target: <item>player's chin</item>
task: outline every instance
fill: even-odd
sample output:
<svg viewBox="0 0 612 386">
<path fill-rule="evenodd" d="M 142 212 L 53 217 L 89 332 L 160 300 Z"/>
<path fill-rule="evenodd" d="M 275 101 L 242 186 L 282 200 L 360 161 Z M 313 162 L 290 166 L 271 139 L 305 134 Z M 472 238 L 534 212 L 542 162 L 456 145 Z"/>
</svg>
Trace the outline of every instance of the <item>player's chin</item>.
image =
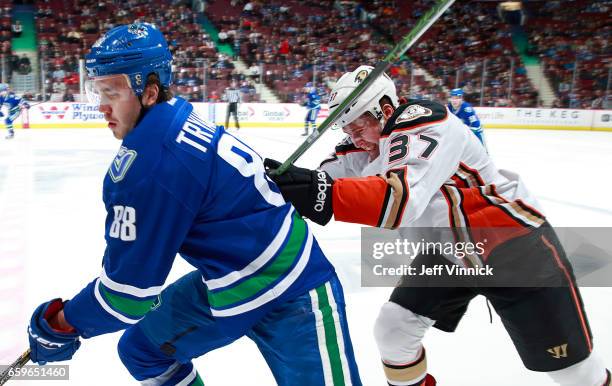
<svg viewBox="0 0 612 386">
<path fill-rule="evenodd" d="M 123 136 L 123 131 L 119 128 L 117 123 L 111 122 L 109 122 L 108 125 L 109 129 L 112 131 L 113 135 L 116 139 L 123 139 L 124 135 Z"/>
</svg>

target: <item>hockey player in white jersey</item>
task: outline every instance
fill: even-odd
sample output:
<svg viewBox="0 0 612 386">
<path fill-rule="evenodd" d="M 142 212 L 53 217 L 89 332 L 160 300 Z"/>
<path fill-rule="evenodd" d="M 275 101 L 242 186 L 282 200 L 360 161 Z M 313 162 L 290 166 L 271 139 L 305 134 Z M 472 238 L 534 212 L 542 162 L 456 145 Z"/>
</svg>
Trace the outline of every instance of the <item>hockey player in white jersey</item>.
<svg viewBox="0 0 612 386">
<path fill-rule="evenodd" d="M 421 342 L 430 326 L 449 332 L 454 331 L 472 298 L 479 294 L 486 296 L 500 316 L 525 366 L 531 370 L 545 372 L 561 386 L 598 386 L 611 384 L 610 373 L 595 354 L 588 322 L 571 267 L 557 238 L 538 205 L 516 174 L 496 168 L 476 136 L 443 105 L 429 101 L 399 101 L 393 81 L 383 73 L 337 121 L 347 136 L 316 171 L 291 166 L 283 175 L 269 174 L 279 186 L 285 198 L 294 204 L 300 214 L 320 224 L 326 224 L 333 216 L 336 220 L 385 228 L 412 227 L 447 227 L 457 233 L 485 230 L 471 235 L 474 239 L 489 240 L 483 253 L 461 261 L 468 266 L 486 261 L 512 274 L 510 267 L 527 265 L 526 286 L 491 285 L 459 286 L 436 286 L 436 280 L 414 284 L 404 279 L 383 306 L 375 326 L 375 335 L 389 386 L 433 386 L 437 381 L 427 373 L 425 350 Z M 334 110 L 368 75 L 372 67 L 362 66 L 340 78 L 330 95 L 330 112 Z M 444 256 L 420 256 L 413 262 L 426 266 L 444 260 Z M 265 160 L 269 172 L 280 166 L 276 160 Z"/>
</svg>

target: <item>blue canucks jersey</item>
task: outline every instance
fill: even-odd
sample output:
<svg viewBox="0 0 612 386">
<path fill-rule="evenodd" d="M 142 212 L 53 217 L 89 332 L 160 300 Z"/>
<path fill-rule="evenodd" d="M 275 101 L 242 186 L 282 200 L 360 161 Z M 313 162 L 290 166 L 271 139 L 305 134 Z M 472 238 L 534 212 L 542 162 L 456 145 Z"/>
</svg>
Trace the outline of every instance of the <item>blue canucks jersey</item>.
<svg viewBox="0 0 612 386">
<path fill-rule="evenodd" d="M 10 92 L 5 95 L 1 95 L 0 98 L 0 106 L 5 105 L 7 105 L 9 111 L 14 109 L 18 107 L 25 102 L 23 99 L 12 92 Z"/>
<path fill-rule="evenodd" d="M 307 94 L 307 98 L 306 107 L 309 109 L 315 109 L 320 108 L 320 103 L 321 99 L 319 95 L 316 90 L 312 90 Z"/>
<path fill-rule="evenodd" d="M 266 177 L 261 158 L 255 151 L 223 129 L 201 119 L 190 104 L 179 97 L 151 108 L 136 127 L 126 136 L 104 179 L 103 198 L 107 213 L 105 228 L 106 247 L 101 274 L 65 305 L 65 318 L 84 338 L 122 329 L 138 322 L 150 310 L 162 288 L 177 253 L 199 271 L 206 290 L 211 312 L 214 317 L 230 317 L 244 314 L 261 307 L 294 298 L 327 281 L 334 275 L 333 267 L 324 256 L 306 223 L 282 197 L 276 185 Z"/>
<path fill-rule="evenodd" d="M 450 111 L 464 122 L 464 124 L 468 126 L 480 140 L 483 144 L 482 129 L 481 124 L 476 114 L 474 109 L 470 103 L 463 101 L 457 110 L 454 109 L 452 105 L 448 102 L 447 106 Z"/>
</svg>

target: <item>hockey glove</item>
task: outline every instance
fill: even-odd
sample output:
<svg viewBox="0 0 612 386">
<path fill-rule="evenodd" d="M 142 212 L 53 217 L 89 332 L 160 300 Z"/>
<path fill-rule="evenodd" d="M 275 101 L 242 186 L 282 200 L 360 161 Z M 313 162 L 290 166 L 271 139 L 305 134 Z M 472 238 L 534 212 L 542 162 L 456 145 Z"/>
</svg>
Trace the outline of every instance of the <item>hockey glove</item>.
<svg viewBox="0 0 612 386">
<path fill-rule="evenodd" d="M 333 181 L 329 174 L 319 169 L 313 170 L 291 166 L 282 175 L 275 175 L 271 173 L 279 167 L 281 163 L 272 159 L 265 159 L 264 164 L 267 174 L 278 186 L 285 200 L 291 203 L 297 210 L 300 215 L 308 218 L 318 224 L 323 225 L 327 224 L 330 220 L 333 214 L 332 201 L 332 193 Z"/>
<path fill-rule="evenodd" d="M 49 322 L 59 311 L 63 309 L 64 305 L 61 299 L 54 299 L 37 307 L 33 314 L 28 328 L 30 348 L 31 352 L 30 356 L 32 361 L 41 365 L 51 362 L 62 361 L 71 359 L 80 346 L 79 335 L 75 332 L 66 332 L 54 329 Z"/>
</svg>

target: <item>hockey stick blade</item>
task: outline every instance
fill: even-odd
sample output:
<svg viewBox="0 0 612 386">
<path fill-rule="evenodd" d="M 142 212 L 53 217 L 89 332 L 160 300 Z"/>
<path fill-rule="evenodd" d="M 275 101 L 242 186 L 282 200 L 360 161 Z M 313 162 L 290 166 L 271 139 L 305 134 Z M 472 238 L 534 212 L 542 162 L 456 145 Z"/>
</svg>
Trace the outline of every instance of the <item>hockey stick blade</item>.
<svg viewBox="0 0 612 386">
<path fill-rule="evenodd" d="M 30 348 L 18 358 L 3 371 L 0 375 L 0 386 L 6 384 L 12 377 L 12 372 L 22 367 L 29 362 L 30 358 Z"/>
<path fill-rule="evenodd" d="M 287 159 L 280 167 L 272 172 L 274 174 L 282 174 L 308 150 L 314 143 L 328 128 L 332 126 L 340 115 L 359 98 L 370 85 L 408 50 L 453 3 L 456 0 L 439 0 L 427 13 L 422 16 L 412 30 L 389 52 L 385 58 L 376 65 L 374 69 L 349 95 L 322 123 Z"/>
</svg>

